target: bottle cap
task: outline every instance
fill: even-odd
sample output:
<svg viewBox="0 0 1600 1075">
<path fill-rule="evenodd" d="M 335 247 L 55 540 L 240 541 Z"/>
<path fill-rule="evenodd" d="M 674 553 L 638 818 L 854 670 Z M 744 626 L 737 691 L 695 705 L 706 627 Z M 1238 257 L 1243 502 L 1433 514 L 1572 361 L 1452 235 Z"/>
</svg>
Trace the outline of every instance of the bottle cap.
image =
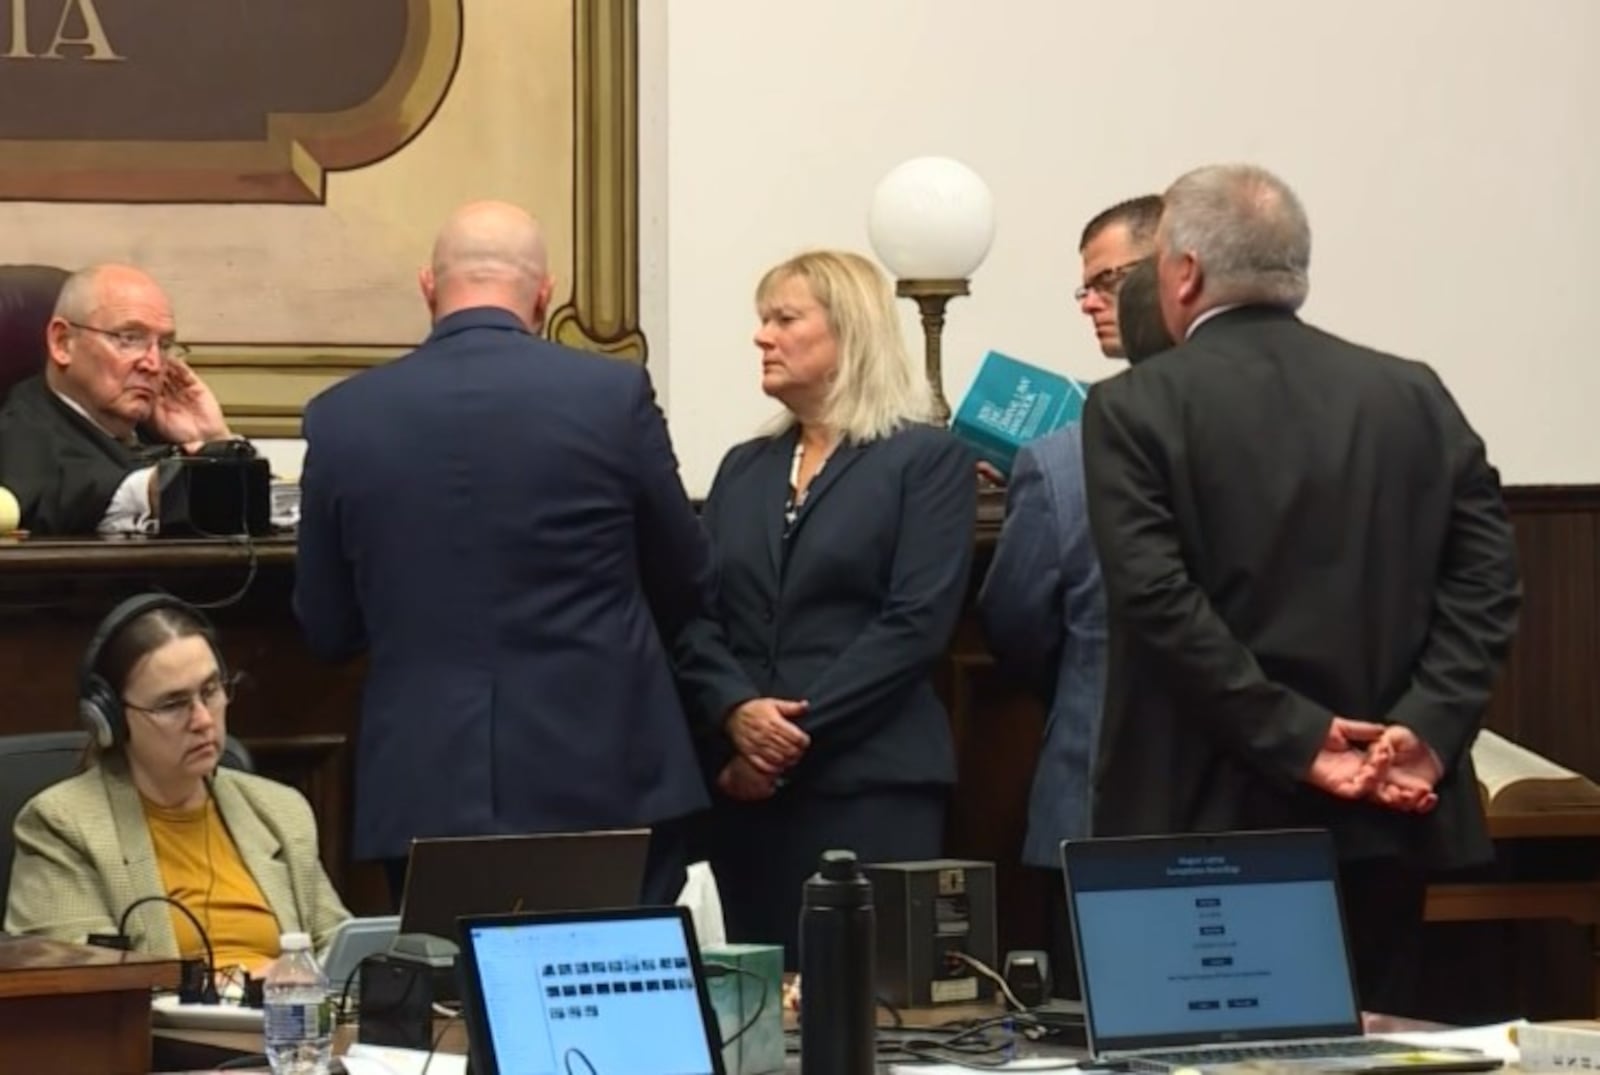
<svg viewBox="0 0 1600 1075">
<path fill-rule="evenodd" d="M 311 946 L 309 934 L 302 932 L 291 932 L 280 935 L 280 949 L 285 952 L 299 950 L 309 950 Z"/>
<path fill-rule="evenodd" d="M 820 861 L 820 873 L 823 878 L 830 881 L 848 881 L 856 877 L 860 871 L 855 853 L 849 850 L 829 850 L 823 852 Z"/>
<path fill-rule="evenodd" d="M 803 907 L 832 908 L 870 908 L 873 901 L 871 883 L 862 872 L 855 853 L 848 850 L 830 850 L 823 853 L 819 862 L 819 870 L 808 879 L 803 889 Z"/>
</svg>

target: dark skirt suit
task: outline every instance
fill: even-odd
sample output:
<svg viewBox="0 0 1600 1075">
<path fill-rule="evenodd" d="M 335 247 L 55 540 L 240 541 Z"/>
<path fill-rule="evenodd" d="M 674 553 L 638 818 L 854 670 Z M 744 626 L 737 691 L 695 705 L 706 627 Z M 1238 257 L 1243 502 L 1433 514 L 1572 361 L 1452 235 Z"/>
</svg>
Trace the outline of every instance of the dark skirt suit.
<svg viewBox="0 0 1600 1075">
<path fill-rule="evenodd" d="M 792 524 L 784 518 L 797 430 L 740 444 L 722 462 L 702 514 L 718 560 L 717 618 L 694 622 L 678 640 L 679 672 L 711 782 L 736 750 L 722 723 L 735 706 L 758 696 L 805 700 L 810 708 L 799 720 L 812 743 L 772 798 L 752 804 L 715 793 L 707 837 L 731 941 L 784 943 L 789 966 L 797 961 L 798 918 L 803 885 L 824 849 L 851 848 L 864 862 L 918 860 L 941 855 L 946 795 L 956 776 L 948 715 L 933 688 L 932 675 L 953 633 L 966 590 L 976 510 L 975 464 L 967 449 L 942 429 L 916 424 L 872 443 L 842 443 L 814 479 Z"/>
</svg>

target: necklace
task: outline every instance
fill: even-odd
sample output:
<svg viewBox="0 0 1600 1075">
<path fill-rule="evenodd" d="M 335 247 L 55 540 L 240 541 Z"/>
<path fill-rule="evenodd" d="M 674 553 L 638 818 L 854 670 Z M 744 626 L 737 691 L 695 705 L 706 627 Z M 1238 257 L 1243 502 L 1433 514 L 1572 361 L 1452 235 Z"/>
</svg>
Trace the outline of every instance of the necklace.
<svg viewBox="0 0 1600 1075">
<path fill-rule="evenodd" d="M 831 457 L 832 449 L 829 449 L 804 489 L 800 488 L 799 479 L 806 447 L 803 437 L 798 437 L 792 459 L 789 481 L 789 496 L 785 504 L 784 513 L 786 525 L 792 526 L 805 503 L 811 487 L 821 475 Z"/>
</svg>

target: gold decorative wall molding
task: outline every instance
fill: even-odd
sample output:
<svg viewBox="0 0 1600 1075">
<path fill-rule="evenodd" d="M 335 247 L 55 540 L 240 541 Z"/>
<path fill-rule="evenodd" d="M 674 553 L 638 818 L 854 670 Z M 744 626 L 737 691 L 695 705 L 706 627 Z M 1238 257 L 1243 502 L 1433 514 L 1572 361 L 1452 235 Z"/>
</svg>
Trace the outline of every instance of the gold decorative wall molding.
<svg viewBox="0 0 1600 1075">
<path fill-rule="evenodd" d="M 577 243 L 572 301 L 554 312 L 547 327 L 548 336 L 563 344 L 645 362 L 648 350 L 639 323 L 638 134 L 637 93 L 638 69 L 637 0 L 577 0 L 575 10 L 575 157 L 574 218 Z"/>
<path fill-rule="evenodd" d="M 639 321 L 638 96 L 638 0 L 572 0 L 574 65 L 573 106 L 573 276 L 570 300 L 551 313 L 545 335 L 562 344 L 644 363 L 649 349 Z M 304 405 L 317 393 L 348 376 L 398 357 L 405 348 L 319 345 L 216 345 L 197 346 L 190 360 L 218 396 L 235 430 L 251 437 L 298 437 Z"/>
</svg>

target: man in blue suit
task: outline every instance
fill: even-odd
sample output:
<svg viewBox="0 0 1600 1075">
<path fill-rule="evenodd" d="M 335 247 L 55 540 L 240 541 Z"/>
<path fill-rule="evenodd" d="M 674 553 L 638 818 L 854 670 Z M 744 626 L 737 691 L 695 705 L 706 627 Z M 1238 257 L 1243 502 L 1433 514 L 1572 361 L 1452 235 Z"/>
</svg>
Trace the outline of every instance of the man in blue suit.
<svg viewBox="0 0 1600 1075">
<path fill-rule="evenodd" d="M 654 826 L 644 899 L 670 902 L 682 873 L 682 820 L 709 802 L 662 640 L 704 609 L 711 584 L 708 545 L 681 482 L 664 420 L 642 367 L 570 350 L 539 338 L 552 287 L 539 227 L 524 211 L 502 203 L 475 203 L 458 210 L 442 229 L 420 283 L 433 317 L 433 332 L 417 351 L 330 388 L 308 406 L 294 608 L 312 650 L 334 660 L 366 652 L 368 663 L 356 757 L 355 856 L 385 861 L 396 887 L 413 837 Z"/>
<path fill-rule="evenodd" d="M 1089 833 L 1090 778 L 1104 685 L 1107 636 L 1105 604 L 1099 566 L 1089 530 L 1080 426 L 1075 424 L 1020 448 L 1010 476 L 1005 520 L 978 602 L 987 640 L 998 661 L 1043 695 L 1048 705 L 1047 723 L 1032 787 L 1022 862 L 1049 872 L 1051 970 L 1058 994 L 1077 997 L 1075 967 L 1058 851 L 1060 840 Z M 1109 358 L 1125 358 L 1118 318 L 1118 296 L 1124 280 L 1151 253 L 1161 210 L 1160 196 L 1148 195 L 1116 204 L 1090 220 L 1082 236 L 1083 285 L 1074 292 L 1082 313 L 1091 318 L 1102 353 Z"/>
</svg>

